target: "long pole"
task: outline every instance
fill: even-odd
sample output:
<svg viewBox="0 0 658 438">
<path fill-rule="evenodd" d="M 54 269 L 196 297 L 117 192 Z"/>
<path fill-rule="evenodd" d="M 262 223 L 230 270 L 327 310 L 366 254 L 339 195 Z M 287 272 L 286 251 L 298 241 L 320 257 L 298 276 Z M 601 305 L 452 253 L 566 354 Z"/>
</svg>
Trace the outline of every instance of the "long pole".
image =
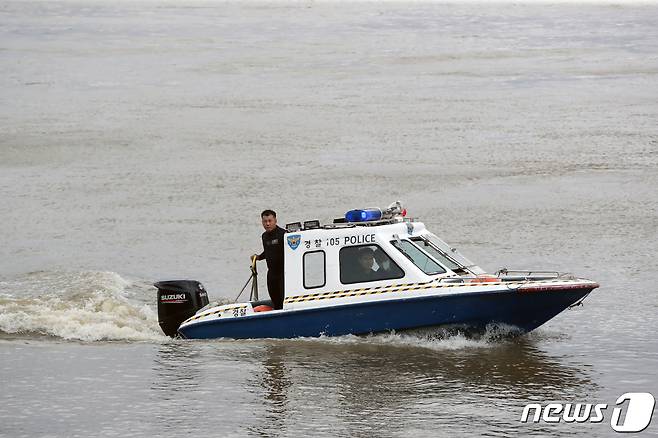
<svg viewBox="0 0 658 438">
<path fill-rule="evenodd" d="M 238 302 L 237 301 L 242 294 L 245 289 L 249 283 L 252 279 L 253 277 L 253 273 L 252 273 L 245 284 L 244 285 L 240 292 L 234 301 L 234 302 Z"/>
<path fill-rule="evenodd" d="M 256 257 L 252 257 L 252 262 L 251 266 L 252 276 L 253 282 L 252 280 L 251 300 L 255 301 L 259 301 L 258 292 L 258 282 L 257 280 L 258 276 L 256 264 Z"/>
</svg>

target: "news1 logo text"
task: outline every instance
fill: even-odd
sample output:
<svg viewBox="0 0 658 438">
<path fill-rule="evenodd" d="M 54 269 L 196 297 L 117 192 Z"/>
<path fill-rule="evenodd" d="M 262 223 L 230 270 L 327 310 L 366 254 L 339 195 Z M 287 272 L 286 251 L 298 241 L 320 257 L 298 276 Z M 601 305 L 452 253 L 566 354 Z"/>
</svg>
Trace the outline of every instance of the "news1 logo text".
<svg viewBox="0 0 658 438">
<path fill-rule="evenodd" d="M 636 433 L 645 430 L 651 422 L 656 401 L 651 393 L 626 393 L 618 397 L 613 408 L 604 403 L 563 403 L 551 403 L 544 406 L 536 403 L 527 404 L 523 410 L 520 421 L 524 423 L 537 423 L 541 422 L 548 423 L 586 423 L 601 423 L 608 418 L 612 429 L 617 432 Z"/>
</svg>

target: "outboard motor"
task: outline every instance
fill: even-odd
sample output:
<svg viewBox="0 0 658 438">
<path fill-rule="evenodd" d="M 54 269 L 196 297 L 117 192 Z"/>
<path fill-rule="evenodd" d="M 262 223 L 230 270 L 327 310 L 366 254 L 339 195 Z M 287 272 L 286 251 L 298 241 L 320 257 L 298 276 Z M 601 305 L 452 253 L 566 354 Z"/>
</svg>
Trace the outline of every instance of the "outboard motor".
<svg viewBox="0 0 658 438">
<path fill-rule="evenodd" d="M 197 281 L 185 280 L 177 280 L 173 281 L 164 281 L 153 284 L 158 290 L 158 314 L 159 324 L 166 335 L 174 338 L 181 323 L 193 315 L 200 309 L 206 306 L 209 302 L 207 293 L 202 284 Z"/>
</svg>

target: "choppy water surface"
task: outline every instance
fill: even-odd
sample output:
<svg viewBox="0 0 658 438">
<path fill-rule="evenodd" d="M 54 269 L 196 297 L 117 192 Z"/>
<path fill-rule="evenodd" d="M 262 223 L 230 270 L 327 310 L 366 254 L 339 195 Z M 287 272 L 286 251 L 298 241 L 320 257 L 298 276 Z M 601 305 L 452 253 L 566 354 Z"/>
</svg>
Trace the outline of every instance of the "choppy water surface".
<svg viewBox="0 0 658 438">
<path fill-rule="evenodd" d="M 649 391 L 658 396 L 657 288 L 658 254 L 658 6 L 654 4 L 547 5 L 396 3 L 269 3 L 50 1 L 6 1 L 0 4 L 0 325 L 0 436 L 179 436 L 192 431 L 201 436 L 486 436 L 611 435 L 610 424 L 520 424 L 519 419 L 526 402 L 612 403 L 624 392 Z M 314 218 L 328 220 L 358 206 L 383 205 L 401 198 L 412 215 L 489 271 L 505 267 L 569 271 L 602 284 L 579 308 L 568 311 L 528 336 L 510 340 L 491 332 L 474 339 L 438 331 L 327 339 L 192 342 L 167 340 L 158 330 L 152 281 L 176 277 L 202 280 L 215 300 L 231 300 L 248 277 L 248 256 L 259 249 L 259 211 L 268 207 L 278 210 L 282 223 Z M 643 433 L 656 434 L 655 423 Z"/>
</svg>

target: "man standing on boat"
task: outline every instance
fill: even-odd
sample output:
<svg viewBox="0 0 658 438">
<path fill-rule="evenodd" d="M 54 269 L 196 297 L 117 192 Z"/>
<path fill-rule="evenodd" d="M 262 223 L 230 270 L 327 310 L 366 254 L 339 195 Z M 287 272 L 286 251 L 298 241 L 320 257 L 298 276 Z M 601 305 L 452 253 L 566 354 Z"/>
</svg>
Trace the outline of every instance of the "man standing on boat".
<svg viewBox="0 0 658 438">
<path fill-rule="evenodd" d="M 252 259 L 261 260 L 265 259 L 268 267 L 267 282 L 268 292 L 273 303 L 274 309 L 282 309 L 284 297 L 284 235 L 286 231 L 277 225 L 276 212 L 268 209 L 261 213 L 262 224 L 265 231 L 262 235 L 263 251 L 261 254 L 256 254 L 252 255 Z"/>
</svg>

